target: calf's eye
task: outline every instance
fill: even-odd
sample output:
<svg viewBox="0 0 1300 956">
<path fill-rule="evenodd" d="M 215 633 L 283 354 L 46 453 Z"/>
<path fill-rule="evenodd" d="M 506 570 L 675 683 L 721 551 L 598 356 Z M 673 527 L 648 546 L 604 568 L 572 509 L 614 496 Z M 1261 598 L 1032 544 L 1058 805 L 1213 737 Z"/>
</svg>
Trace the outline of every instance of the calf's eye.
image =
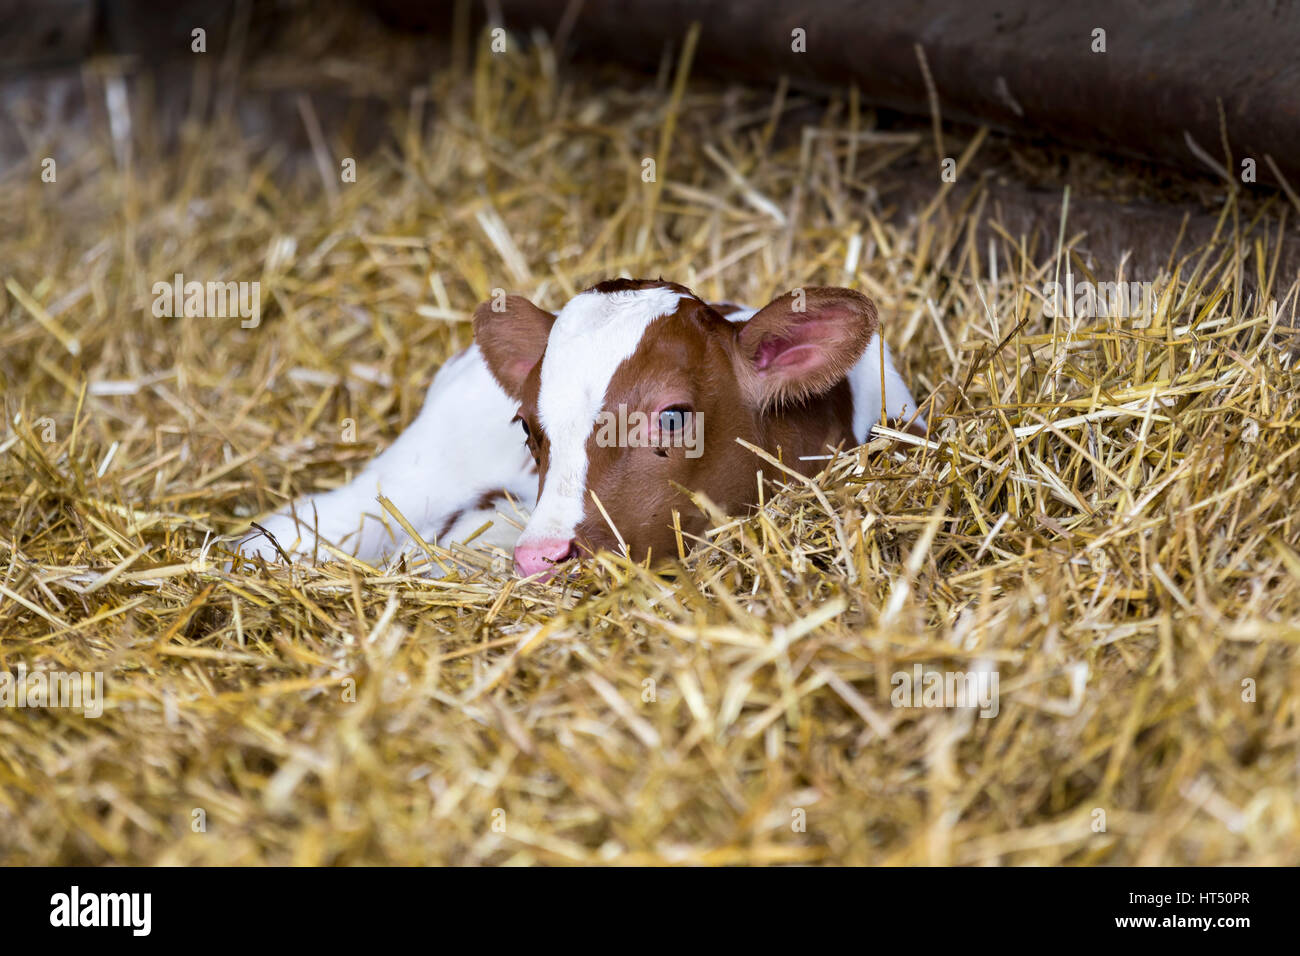
<svg viewBox="0 0 1300 956">
<path fill-rule="evenodd" d="M 689 410 L 683 407 L 674 407 L 662 410 L 659 416 L 659 429 L 665 433 L 672 433 L 684 430 L 686 425 L 686 420 Z"/>
<path fill-rule="evenodd" d="M 515 421 L 519 422 L 524 433 L 525 437 L 525 444 L 532 455 L 535 461 L 539 460 L 538 448 L 531 429 L 527 421 L 521 416 L 516 416 Z"/>
</svg>

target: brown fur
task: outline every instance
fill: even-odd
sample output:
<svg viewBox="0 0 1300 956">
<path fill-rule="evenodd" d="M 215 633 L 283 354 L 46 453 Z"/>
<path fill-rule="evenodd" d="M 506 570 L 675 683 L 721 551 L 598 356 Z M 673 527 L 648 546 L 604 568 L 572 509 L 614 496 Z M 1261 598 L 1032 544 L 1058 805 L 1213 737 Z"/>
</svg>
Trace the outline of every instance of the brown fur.
<svg viewBox="0 0 1300 956">
<path fill-rule="evenodd" d="M 483 302 L 475 310 L 473 322 L 475 338 L 481 349 L 490 372 L 508 395 L 517 395 L 524 379 L 539 361 L 544 352 L 554 316 L 538 307 L 523 296 L 511 295 L 505 297 L 502 310 L 498 311 L 493 300 Z"/>
<path fill-rule="evenodd" d="M 635 558 L 676 554 L 672 512 L 678 511 L 684 534 L 699 535 L 708 521 L 674 485 L 701 492 L 727 512 L 738 513 L 757 502 L 758 472 L 772 478 L 775 470 L 736 442 L 738 437 L 765 449 L 801 473 L 813 474 L 821 465 L 799 458 L 824 454 L 830 448 L 853 445 L 851 392 L 843 376 L 859 357 L 878 325 L 874 305 L 862 294 L 840 289 L 807 289 L 807 313 L 791 312 L 792 295 L 782 296 L 745 323 L 729 323 L 717 310 L 692 296 L 684 299 L 676 312 L 651 323 L 636 352 L 617 369 L 604 396 L 606 410 L 623 405 L 650 415 L 666 405 L 684 405 L 703 417 L 702 455 L 688 458 L 685 448 L 599 447 L 594 430 L 588 441 L 587 490 L 596 493 Z M 498 317 L 480 322 L 481 306 L 475 322 L 476 335 L 490 368 L 506 390 L 520 401 L 520 416 L 530 430 L 529 445 L 539 465 L 539 496 L 549 469 L 549 446 L 537 418 L 541 350 L 523 377 L 499 371 L 494 362 L 524 363 L 518 342 L 504 344 L 495 340 L 513 329 Z M 796 347 L 806 341 L 825 352 L 829 359 L 812 371 L 787 369 L 779 360 L 762 369 L 754 367 L 759 351 Z M 587 552 L 618 548 L 615 535 L 590 498 L 574 537 Z M 606 292 L 666 286 L 690 296 L 689 289 L 662 281 L 619 279 L 599 284 L 594 290 Z M 540 311 L 529 303 L 519 319 L 531 346 L 535 347 Z"/>
</svg>

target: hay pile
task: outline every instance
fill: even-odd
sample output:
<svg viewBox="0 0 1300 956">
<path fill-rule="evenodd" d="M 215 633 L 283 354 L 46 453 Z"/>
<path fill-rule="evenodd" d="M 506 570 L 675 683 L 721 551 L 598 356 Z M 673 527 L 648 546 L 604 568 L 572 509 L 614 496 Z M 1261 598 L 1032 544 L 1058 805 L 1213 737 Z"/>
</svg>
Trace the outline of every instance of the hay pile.
<svg viewBox="0 0 1300 956">
<path fill-rule="evenodd" d="M 150 150 L 146 112 L 137 101 L 130 161 L 104 126 L 63 152 L 56 184 L 40 183 L 38 160 L 0 181 L 4 430 L 0 445 L 0 670 L 104 671 L 107 699 L 102 718 L 56 709 L 0 709 L 0 861 L 7 863 L 1157 863 L 1300 862 L 1298 708 L 1300 411 L 1288 350 L 1296 344 L 1296 277 L 1276 274 L 1286 209 L 1270 201 L 1254 212 L 1229 195 L 1213 245 L 1167 250 L 1171 282 L 1144 329 L 1134 319 L 1044 317 L 1043 283 L 1096 278 L 1063 202 L 1059 248 L 1006 233 L 975 187 L 960 203 L 943 183 L 921 216 L 895 217 L 874 182 L 895 163 L 935 161 L 926 133 L 881 131 L 848 99 L 791 137 L 782 118 L 808 101 L 684 83 L 681 67 L 657 86 L 557 73 L 545 50 L 477 58 L 470 75 L 435 74 L 427 98 L 392 116 L 395 147 L 359 157 L 356 184 L 337 180 L 345 145 L 316 137 L 316 158 L 293 171 L 275 141 L 248 141 L 226 120 L 187 126 L 176 149 Z M 932 439 L 847 452 L 815 481 L 768 487 L 761 515 L 722 520 L 680 566 L 653 573 L 608 555 L 565 586 L 520 585 L 488 554 L 473 573 L 425 577 L 440 549 L 378 569 L 357 562 L 223 572 L 218 541 L 293 496 L 343 483 L 411 421 L 438 364 L 470 339 L 469 310 L 499 286 L 554 308 L 593 280 L 616 275 L 666 275 L 710 297 L 762 303 L 794 285 L 849 284 L 874 296 L 913 392 L 931 399 Z M 995 670 L 1000 678 L 999 714 L 891 706 L 891 676 L 919 665 L 942 671 Z M 262 320 L 154 317 L 152 285 L 180 272 L 188 279 L 261 281 Z M 961 177 L 978 177 L 983 134 L 959 142 Z"/>
</svg>

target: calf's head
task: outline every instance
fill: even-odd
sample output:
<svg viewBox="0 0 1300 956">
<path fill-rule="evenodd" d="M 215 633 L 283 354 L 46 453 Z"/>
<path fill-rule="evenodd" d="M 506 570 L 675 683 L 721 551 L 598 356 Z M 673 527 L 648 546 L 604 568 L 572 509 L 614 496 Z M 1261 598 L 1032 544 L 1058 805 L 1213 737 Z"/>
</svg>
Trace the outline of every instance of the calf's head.
<svg viewBox="0 0 1300 956">
<path fill-rule="evenodd" d="M 661 281 L 611 280 L 579 294 L 553 315 L 518 295 L 481 304 L 474 314 L 475 339 L 494 378 L 517 404 L 520 433 L 535 458 L 539 479 L 539 501 L 515 549 L 515 564 L 521 574 L 536 574 L 579 554 L 624 546 L 634 559 L 677 554 L 673 512 L 677 511 L 684 536 L 701 532 L 707 521 L 683 490 L 699 491 L 728 511 L 756 501 L 759 459 L 736 442 L 737 437 L 781 454 L 796 468 L 798 455 L 814 455 L 841 441 L 851 445 L 852 402 L 845 376 L 878 329 L 875 308 L 868 298 L 851 290 L 809 288 L 780 297 L 743 322 L 734 322 L 681 286 Z"/>
</svg>

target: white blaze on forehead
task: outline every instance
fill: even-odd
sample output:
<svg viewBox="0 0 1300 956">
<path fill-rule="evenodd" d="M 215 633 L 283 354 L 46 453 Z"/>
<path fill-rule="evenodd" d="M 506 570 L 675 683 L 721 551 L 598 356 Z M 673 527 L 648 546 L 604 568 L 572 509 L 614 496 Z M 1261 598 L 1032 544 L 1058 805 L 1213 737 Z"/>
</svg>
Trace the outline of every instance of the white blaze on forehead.
<svg viewBox="0 0 1300 956">
<path fill-rule="evenodd" d="M 558 314 L 550 333 L 540 373 L 538 418 L 550 442 L 549 466 L 542 495 L 519 541 L 572 538 L 584 512 L 588 463 L 587 442 L 595 427 L 610 382 L 617 368 L 633 355 L 652 321 L 676 311 L 683 295 L 666 287 L 605 293 L 587 291 L 573 298 Z"/>
</svg>

